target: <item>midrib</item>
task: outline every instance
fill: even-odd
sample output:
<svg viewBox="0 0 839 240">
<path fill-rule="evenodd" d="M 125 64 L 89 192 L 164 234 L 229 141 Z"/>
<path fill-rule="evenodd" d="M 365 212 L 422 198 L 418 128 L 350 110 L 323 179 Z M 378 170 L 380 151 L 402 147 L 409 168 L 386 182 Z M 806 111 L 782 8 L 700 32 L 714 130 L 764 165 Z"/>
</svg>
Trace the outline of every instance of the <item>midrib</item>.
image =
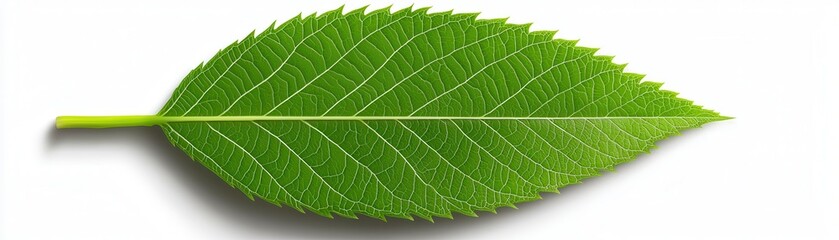
<svg viewBox="0 0 839 240">
<path fill-rule="evenodd" d="M 175 122 L 212 122 L 235 121 L 385 121 L 389 120 L 393 121 L 440 120 L 485 120 L 489 121 L 496 120 L 607 120 L 630 119 L 715 119 L 722 120 L 728 117 L 706 116 L 618 116 L 596 117 L 521 117 L 463 116 L 168 116 L 146 115 L 127 115 L 125 116 L 61 116 L 56 118 L 56 127 L 61 128 L 104 128 L 160 125 Z"/>
</svg>

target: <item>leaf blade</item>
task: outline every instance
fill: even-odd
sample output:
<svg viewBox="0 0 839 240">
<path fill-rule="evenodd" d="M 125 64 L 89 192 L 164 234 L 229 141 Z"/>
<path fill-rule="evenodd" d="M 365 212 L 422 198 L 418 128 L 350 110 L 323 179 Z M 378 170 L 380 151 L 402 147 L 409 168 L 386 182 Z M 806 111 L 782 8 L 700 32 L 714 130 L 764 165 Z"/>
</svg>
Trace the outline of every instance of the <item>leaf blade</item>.
<svg viewBox="0 0 839 240">
<path fill-rule="evenodd" d="M 477 14 L 426 13 L 426 9 L 376 10 L 365 15 L 362 9 L 343 14 L 341 8 L 317 16 L 299 17 L 233 44 L 190 73 L 158 115 L 167 120 L 162 126 L 171 142 L 250 197 L 255 196 L 278 205 L 283 204 L 329 217 L 335 214 L 355 219 L 357 213 L 380 219 L 390 216 L 411 219 L 414 215 L 431 220 L 434 216 L 451 218 L 453 212 L 476 217 L 475 210 L 492 211 L 496 208 L 539 198 L 540 192 L 552 192 L 627 161 L 653 147 L 655 141 L 708 122 L 726 119 L 660 88 L 660 84 L 641 81 L 643 75 L 623 73 L 624 65 L 613 64 L 610 57 L 594 56 L 595 49 L 577 47 L 574 41 L 553 39 L 553 32 L 530 33 L 527 25 L 510 25 L 501 20 L 476 20 Z"/>
</svg>

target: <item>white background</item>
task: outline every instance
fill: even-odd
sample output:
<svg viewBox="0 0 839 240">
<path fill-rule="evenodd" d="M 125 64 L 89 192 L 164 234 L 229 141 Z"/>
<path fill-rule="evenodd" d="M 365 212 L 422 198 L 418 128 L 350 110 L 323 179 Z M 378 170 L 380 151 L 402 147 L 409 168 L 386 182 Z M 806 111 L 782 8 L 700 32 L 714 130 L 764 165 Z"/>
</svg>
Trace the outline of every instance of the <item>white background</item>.
<svg viewBox="0 0 839 240">
<path fill-rule="evenodd" d="M 344 1 L 226 1 L 138 1 L 130 4 L 111 1 L 29 1 L 0 2 L 0 143 L 2 154 L 0 162 L 0 235 L 5 239 L 196 239 L 375 238 L 455 238 L 486 239 L 527 237 L 549 239 L 839 239 L 839 168 L 837 118 L 839 67 L 839 3 L 832 1 L 507 1 L 489 2 L 416 1 L 414 6 L 434 6 L 433 11 L 482 12 L 482 18 L 510 17 L 512 23 L 534 22 L 534 30 L 559 29 L 558 38 L 581 39 L 580 45 L 601 48 L 600 54 L 617 56 L 615 62 L 630 63 L 628 71 L 648 74 L 646 80 L 666 82 L 663 88 L 680 92 L 684 97 L 737 119 L 710 124 L 662 142 L 659 149 L 598 178 L 562 190 L 563 194 L 545 194 L 543 200 L 522 204 L 518 210 L 507 208 L 475 218 L 457 215 L 454 220 L 440 219 L 434 224 L 424 221 L 330 220 L 257 201 L 253 202 L 169 145 L 157 128 L 55 131 L 53 126 L 56 115 L 155 114 L 187 72 L 225 46 L 255 29 L 262 30 L 275 20 L 281 22 L 298 14 L 334 9 Z M 371 10 L 391 4 L 385 1 L 347 2 L 347 11 L 372 2 Z M 407 7 L 411 3 L 397 2 L 395 8 Z"/>
</svg>

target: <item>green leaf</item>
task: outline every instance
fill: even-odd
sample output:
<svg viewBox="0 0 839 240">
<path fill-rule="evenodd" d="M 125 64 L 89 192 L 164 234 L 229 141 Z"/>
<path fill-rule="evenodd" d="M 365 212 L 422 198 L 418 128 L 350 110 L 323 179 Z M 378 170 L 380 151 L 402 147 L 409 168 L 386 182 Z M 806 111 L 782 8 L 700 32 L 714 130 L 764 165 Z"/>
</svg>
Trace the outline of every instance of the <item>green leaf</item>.
<svg viewBox="0 0 839 240">
<path fill-rule="evenodd" d="M 476 20 L 477 14 L 426 13 L 428 9 L 403 9 L 392 13 L 386 8 L 366 13 L 364 8 L 343 14 L 341 8 L 320 15 L 300 16 L 234 43 L 189 73 L 160 112 L 156 116 L 58 117 L 58 127 L 99 127 L 159 125 L 172 143 L 248 196 L 330 217 L 334 214 L 352 218 L 360 214 L 382 219 L 388 216 L 412 219 L 415 215 L 432 221 L 434 216 L 451 218 L 453 211 L 475 217 L 478 210 L 495 212 L 495 208 L 540 198 L 540 192 L 550 192 L 599 174 L 652 149 L 656 141 L 709 122 L 728 118 L 677 97 L 675 92 L 659 90 L 660 83 L 641 82 L 642 75 L 623 72 L 624 65 L 613 64 L 610 57 L 595 55 L 596 49 L 575 46 L 576 42 L 553 38 L 555 31 L 529 32 L 529 25 L 508 25 L 504 19 Z"/>
</svg>

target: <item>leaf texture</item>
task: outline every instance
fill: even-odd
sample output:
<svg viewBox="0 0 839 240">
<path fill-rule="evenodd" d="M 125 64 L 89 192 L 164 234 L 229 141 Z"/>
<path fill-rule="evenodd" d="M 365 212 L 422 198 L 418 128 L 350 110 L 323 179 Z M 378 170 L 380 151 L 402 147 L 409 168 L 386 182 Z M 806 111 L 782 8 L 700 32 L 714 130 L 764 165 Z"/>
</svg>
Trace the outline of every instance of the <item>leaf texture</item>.
<svg viewBox="0 0 839 240">
<path fill-rule="evenodd" d="M 610 57 L 595 55 L 596 49 L 575 46 L 576 42 L 553 38 L 555 31 L 530 32 L 529 25 L 508 25 L 504 19 L 478 20 L 477 14 L 427 13 L 428 8 L 391 11 L 387 8 L 365 13 L 364 7 L 344 14 L 341 8 L 320 15 L 300 16 L 234 43 L 189 73 L 158 115 L 178 119 L 160 124 L 170 140 L 182 150 L 248 196 L 330 217 L 334 214 L 355 219 L 357 213 L 385 220 L 387 216 L 413 219 L 413 215 L 432 221 L 434 216 L 450 218 L 456 212 L 475 217 L 478 210 L 494 212 L 496 208 L 539 198 L 540 192 L 550 192 L 598 174 L 653 148 L 655 142 L 680 131 L 727 118 L 659 88 L 659 83 L 641 82 L 642 75 L 623 72 L 624 65 L 613 64 Z"/>
</svg>

